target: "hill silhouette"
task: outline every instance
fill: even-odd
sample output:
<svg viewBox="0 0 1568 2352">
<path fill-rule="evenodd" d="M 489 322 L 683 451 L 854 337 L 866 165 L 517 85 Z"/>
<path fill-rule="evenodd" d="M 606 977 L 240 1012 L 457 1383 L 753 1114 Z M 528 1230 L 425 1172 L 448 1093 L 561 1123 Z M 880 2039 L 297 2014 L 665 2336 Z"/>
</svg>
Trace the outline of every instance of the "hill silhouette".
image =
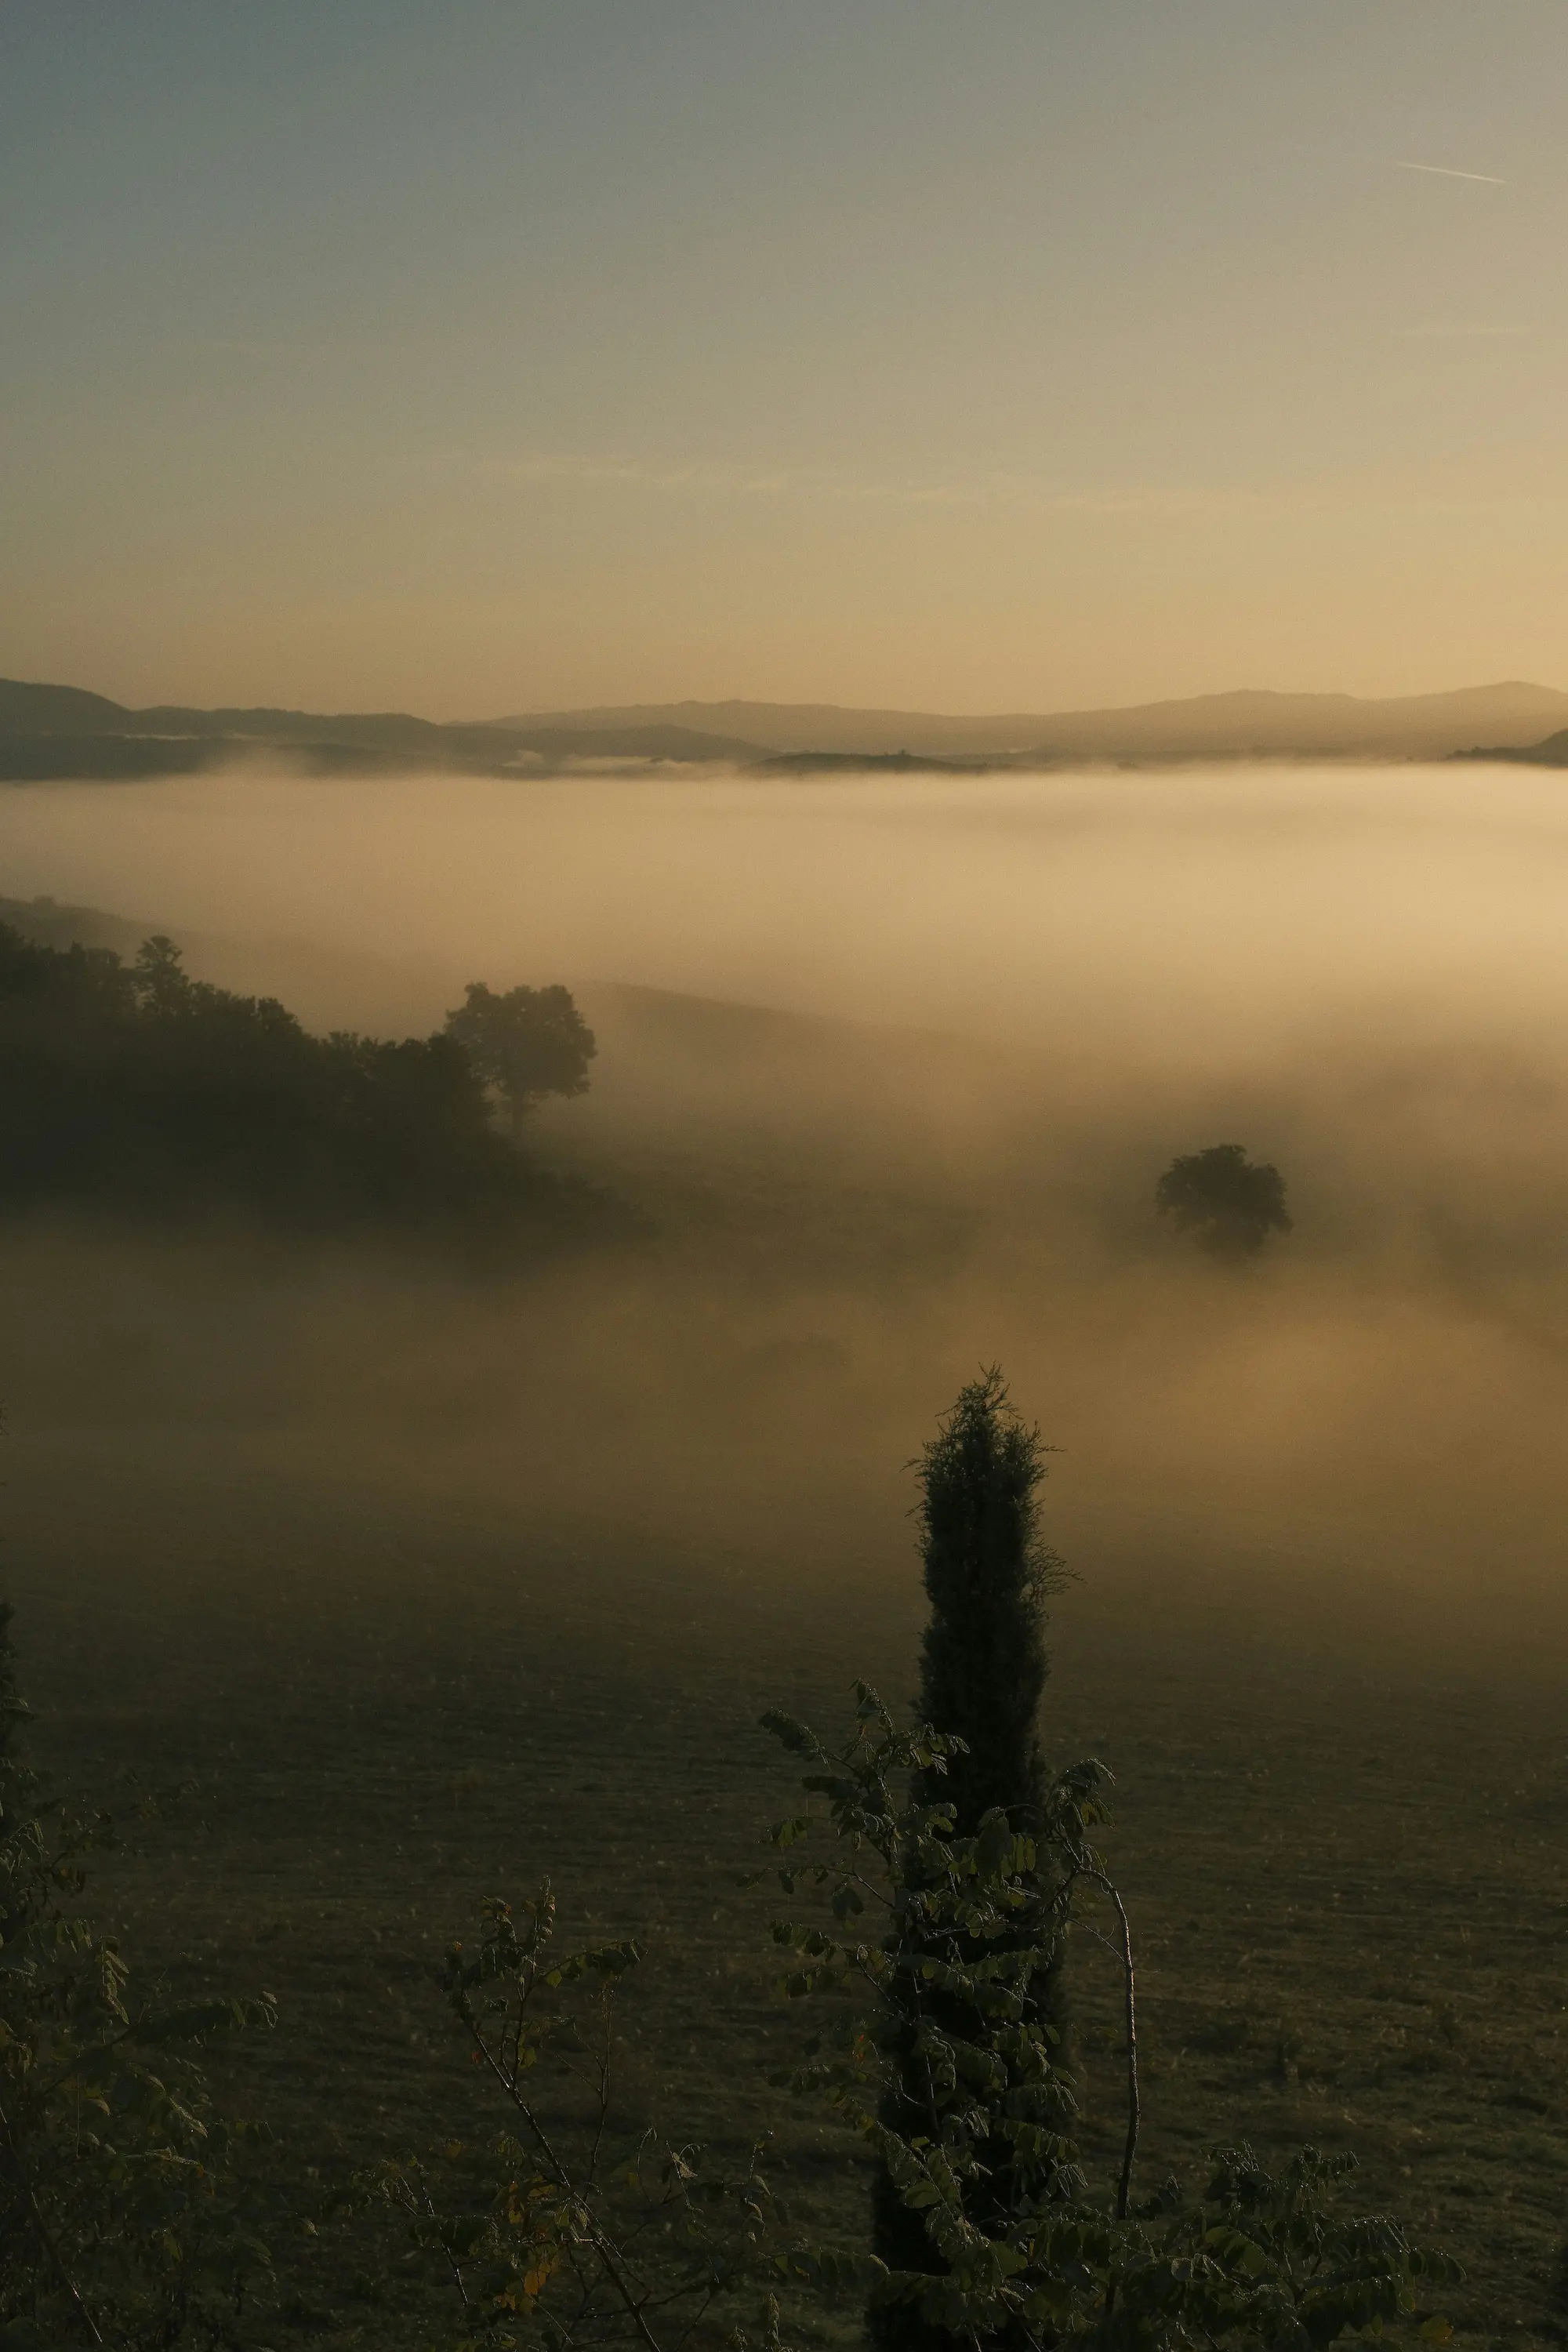
<svg viewBox="0 0 1568 2352">
<path fill-rule="evenodd" d="M 317 714 L 271 707 L 201 709 L 169 704 L 133 709 L 78 688 L 0 680 L 0 782 L 76 777 L 111 779 L 198 772 L 265 751 L 281 751 L 321 772 L 367 772 L 437 767 L 466 772 L 535 772 L 582 761 L 748 763 L 765 755 L 765 745 L 693 730 L 667 719 L 567 728 L 547 723 L 441 724 L 400 712 Z"/>
<path fill-rule="evenodd" d="M 1344 694 L 1242 690 L 1109 709 L 973 716 L 741 701 L 623 706 L 548 713 L 505 723 L 563 729 L 645 726 L 658 721 L 738 735 L 767 745 L 775 755 L 819 753 L 1019 761 L 1150 760 L 1242 757 L 1441 757 L 1484 740 L 1529 746 L 1554 729 L 1568 727 L 1568 693 L 1521 681 L 1417 696 L 1370 700 Z"/>
<path fill-rule="evenodd" d="M 1552 767 L 1568 767 L 1568 729 L 1563 729 L 1540 742 L 1522 748 L 1508 745 L 1474 748 L 1453 754 L 1456 759 L 1481 761 L 1498 761 Z"/>
<path fill-rule="evenodd" d="M 393 1041 L 340 1030 L 315 1036 L 277 998 L 243 995 L 186 973 L 180 947 L 161 934 L 143 940 L 129 961 L 119 951 L 130 928 L 117 918 L 47 900 L 16 908 L 21 923 L 0 922 L 0 1212 L 72 1209 L 164 1223 L 237 1214 L 317 1235 L 367 1231 L 508 1257 L 627 1228 L 588 1188 L 545 1175 L 497 1130 L 491 1097 L 472 1049 L 449 1030 Z"/>
<path fill-rule="evenodd" d="M 169 704 L 134 709 L 75 687 L 0 680 L 0 782 L 197 772 L 270 751 L 319 773 L 374 773 L 417 770 L 523 776 L 566 772 L 584 763 L 725 765 L 787 774 L 873 763 L 895 772 L 928 764 L 1032 767 L 1100 761 L 1163 763 L 1194 759 L 1445 758 L 1461 754 L 1554 759 L 1543 745 L 1568 731 L 1568 693 L 1520 681 L 1386 699 L 1248 689 L 1134 706 L 1047 714 L 963 715 L 736 701 L 612 707 L 524 715 L 489 722 L 438 723 L 405 712 L 319 714 L 268 706 L 205 709 Z"/>
</svg>

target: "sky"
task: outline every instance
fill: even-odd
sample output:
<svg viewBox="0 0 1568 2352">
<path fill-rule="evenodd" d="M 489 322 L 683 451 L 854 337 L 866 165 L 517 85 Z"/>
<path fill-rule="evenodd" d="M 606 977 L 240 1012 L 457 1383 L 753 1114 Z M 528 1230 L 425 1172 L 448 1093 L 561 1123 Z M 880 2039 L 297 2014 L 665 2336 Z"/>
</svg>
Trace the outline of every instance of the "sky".
<svg viewBox="0 0 1568 2352">
<path fill-rule="evenodd" d="M 0 18 L 0 674 L 85 685 L 124 699 L 416 709 L 438 718 L 724 696 L 949 709 L 1042 711 L 1250 686 L 1398 694 L 1521 676 L 1568 687 L 1568 8 L 1556 0 L 5 0 Z"/>
</svg>

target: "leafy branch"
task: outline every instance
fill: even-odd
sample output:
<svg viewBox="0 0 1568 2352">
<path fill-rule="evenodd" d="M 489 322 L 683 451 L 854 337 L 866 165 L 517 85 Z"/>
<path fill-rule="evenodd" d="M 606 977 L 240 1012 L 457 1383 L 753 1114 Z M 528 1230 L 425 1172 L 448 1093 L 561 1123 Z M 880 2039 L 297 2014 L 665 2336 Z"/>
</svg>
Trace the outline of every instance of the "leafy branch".
<svg viewBox="0 0 1568 2352">
<path fill-rule="evenodd" d="M 477 2195 L 458 2172 L 469 2151 L 454 2140 L 420 2158 L 384 2162 L 360 2186 L 402 2214 L 416 2248 L 443 2265 L 471 2327 L 485 2330 L 499 2347 L 516 2343 L 516 2323 L 538 2330 L 554 2351 L 618 2342 L 649 2352 L 678 2352 L 718 2306 L 730 2313 L 746 2285 L 772 2273 L 766 2245 L 774 2210 L 757 2147 L 734 2175 L 710 2168 L 700 2147 L 675 2144 L 648 2130 L 624 2138 L 615 2131 L 616 1996 L 642 1953 L 631 1938 L 557 1952 L 554 1899 L 548 1882 L 518 1911 L 497 1896 L 483 1903 L 477 1941 L 449 1947 L 441 1974 L 442 1990 L 474 2061 L 501 2097 L 514 2123 L 491 2144 Z M 562 2125 L 547 2117 L 532 2087 L 547 2057 L 586 2093 L 586 2117 Z M 763 2340 L 777 2340 L 777 2305 L 763 2296 Z M 732 2324 L 729 2342 L 743 2347 L 745 2332 Z"/>
<path fill-rule="evenodd" d="M 963 1744 L 926 1726 L 900 1729 L 870 1687 L 858 1684 L 854 1727 L 835 1750 L 793 1717 L 774 1711 L 763 1723 L 806 1769 L 802 1786 L 820 1805 L 769 1832 L 784 1891 L 816 1890 L 827 1916 L 776 1922 L 774 1940 L 795 1957 L 784 1987 L 794 1999 L 851 1989 L 860 1995 L 837 2055 L 816 2045 L 794 2083 L 826 2091 L 878 2155 L 883 2192 L 906 2216 L 901 2262 L 866 2264 L 874 2330 L 886 2344 L 1019 2347 L 1039 2352 L 1066 2340 L 1120 2352 L 1177 2352 L 1177 2347 L 1320 2346 L 1421 2316 L 1420 2297 L 1460 2276 L 1451 2261 L 1413 2246 L 1393 2221 L 1344 2214 L 1339 2200 L 1354 2161 L 1302 2148 L 1276 2177 L 1244 2145 L 1215 2149 L 1207 2179 L 1192 2193 L 1172 2185 L 1142 2203 L 1132 2195 L 1141 2116 L 1133 1939 L 1127 1907 L 1090 1834 L 1109 1818 L 1107 1770 L 1091 1760 L 1061 1772 L 1037 1808 L 1035 1834 L 1022 1834 L 994 1808 L 969 1836 L 956 1833 L 952 1805 L 927 1801 Z M 1110 1903 L 1123 1986 L 1128 2115 L 1118 2178 L 1107 2195 L 1091 2191 L 1076 2148 L 1077 2102 L 1052 2021 L 1051 1990 L 1079 1891 L 1089 1886 Z M 1429 2314 L 1424 2333 L 1436 2341 L 1445 2324 Z M 858 1932 L 868 1910 L 880 1932 Z M 826 1852 L 805 1850 L 823 1832 Z"/>
</svg>

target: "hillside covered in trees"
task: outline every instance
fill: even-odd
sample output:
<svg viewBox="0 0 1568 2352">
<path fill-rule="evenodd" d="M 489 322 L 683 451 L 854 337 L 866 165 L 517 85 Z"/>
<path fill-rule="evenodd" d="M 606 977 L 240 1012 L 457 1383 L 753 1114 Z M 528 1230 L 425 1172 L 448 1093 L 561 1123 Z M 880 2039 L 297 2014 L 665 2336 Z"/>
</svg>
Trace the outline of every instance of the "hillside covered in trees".
<svg viewBox="0 0 1568 2352">
<path fill-rule="evenodd" d="M 9 1205 L 67 1204 L 166 1214 L 227 1208 L 303 1227 L 415 1224 L 506 1245 L 605 1218 L 590 1193 L 535 1171 L 497 1126 L 487 1082 L 467 1046 L 449 1033 L 390 1042 L 348 1033 L 315 1037 L 276 999 L 246 997 L 189 977 L 167 938 L 149 939 L 128 964 L 110 949 L 43 946 L 0 924 L 0 1201 Z"/>
</svg>

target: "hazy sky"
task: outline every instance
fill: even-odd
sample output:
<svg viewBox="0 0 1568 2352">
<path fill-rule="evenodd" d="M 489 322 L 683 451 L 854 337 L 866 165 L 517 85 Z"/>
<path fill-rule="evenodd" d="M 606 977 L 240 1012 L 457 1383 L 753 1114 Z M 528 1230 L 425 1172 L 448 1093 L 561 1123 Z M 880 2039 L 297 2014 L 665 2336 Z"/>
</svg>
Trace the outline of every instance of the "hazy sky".
<svg viewBox="0 0 1568 2352">
<path fill-rule="evenodd" d="M 1248 684 L 1400 692 L 1516 675 L 1568 686 L 1568 5 L 1557 0 L 5 0 L 0 31 L 0 674 L 81 682 L 125 698 L 409 707 L 445 716 L 694 694 L 1033 710 Z"/>
</svg>

